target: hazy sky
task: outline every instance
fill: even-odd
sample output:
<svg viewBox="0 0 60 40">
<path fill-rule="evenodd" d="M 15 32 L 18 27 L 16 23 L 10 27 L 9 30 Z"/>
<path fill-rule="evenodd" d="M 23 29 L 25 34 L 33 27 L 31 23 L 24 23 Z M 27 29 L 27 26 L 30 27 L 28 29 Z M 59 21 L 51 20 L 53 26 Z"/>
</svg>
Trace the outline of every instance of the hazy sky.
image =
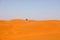
<svg viewBox="0 0 60 40">
<path fill-rule="evenodd" d="M 0 19 L 10 19 L 18 17 L 18 18 L 22 18 L 35 19 L 60 19 L 60 0 L 0 0 Z"/>
</svg>

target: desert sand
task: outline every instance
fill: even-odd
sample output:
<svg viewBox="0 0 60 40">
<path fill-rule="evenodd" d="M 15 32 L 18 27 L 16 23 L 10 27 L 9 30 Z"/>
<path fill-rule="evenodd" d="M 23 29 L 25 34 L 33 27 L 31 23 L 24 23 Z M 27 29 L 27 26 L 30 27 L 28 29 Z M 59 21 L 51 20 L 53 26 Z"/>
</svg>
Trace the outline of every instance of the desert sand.
<svg viewBox="0 0 60 40">
<path fill-rule="evenodd" d="M 0 40 L 60 40 L 60 20 L 29 20 L 25 21 L 27 20 L 14 19 L 12 20 L 0 20 Z"/>
</svg>

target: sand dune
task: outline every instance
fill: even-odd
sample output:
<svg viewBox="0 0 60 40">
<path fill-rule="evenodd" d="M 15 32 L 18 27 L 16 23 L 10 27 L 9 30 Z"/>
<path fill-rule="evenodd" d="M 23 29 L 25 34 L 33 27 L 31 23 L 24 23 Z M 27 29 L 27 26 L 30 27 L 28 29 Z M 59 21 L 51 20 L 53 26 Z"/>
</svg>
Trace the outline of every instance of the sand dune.
<svg viewBox="0 0 60 40">
<path fill-rule="evenodd" d="M 30 20 L 26 21 L 26 20 L 15 19 L 13 20 L 0 20 L 0 40 L 60 40 L 60 20 L 42 20 L 44 21 L 40 20 L 39 21 L 37 20 Z"/>
</svg>

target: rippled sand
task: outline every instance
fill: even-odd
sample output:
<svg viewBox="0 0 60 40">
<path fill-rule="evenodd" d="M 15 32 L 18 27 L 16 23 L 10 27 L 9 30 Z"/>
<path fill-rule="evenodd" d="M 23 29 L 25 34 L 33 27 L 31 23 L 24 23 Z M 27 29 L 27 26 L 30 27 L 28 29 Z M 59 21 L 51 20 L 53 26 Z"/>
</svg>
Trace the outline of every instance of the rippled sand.
<svg viewBox="0 0 60 40">
<path fill-rule="evenodd" d="M 26 20 L 28 21 L 24 20 L 17 19 L 13 20 L 0 20 L 0 40 L 60 40 L 60 20 Z"/>
</svg>

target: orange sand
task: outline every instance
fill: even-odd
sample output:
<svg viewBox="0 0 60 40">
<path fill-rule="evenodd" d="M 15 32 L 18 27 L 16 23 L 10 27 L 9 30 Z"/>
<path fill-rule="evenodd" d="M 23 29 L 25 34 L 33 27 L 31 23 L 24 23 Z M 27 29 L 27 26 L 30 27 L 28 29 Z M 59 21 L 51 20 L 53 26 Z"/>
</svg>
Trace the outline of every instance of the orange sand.
<svg viewBox="0 0 60 40">
<path fill-rule="evenodd" d="M 0 20 L 0 40 L 60 40 L 60 20 L 45 20 L 41 21 L 31 20 L 25 21 L 27 20 Z"/>
</svg>

